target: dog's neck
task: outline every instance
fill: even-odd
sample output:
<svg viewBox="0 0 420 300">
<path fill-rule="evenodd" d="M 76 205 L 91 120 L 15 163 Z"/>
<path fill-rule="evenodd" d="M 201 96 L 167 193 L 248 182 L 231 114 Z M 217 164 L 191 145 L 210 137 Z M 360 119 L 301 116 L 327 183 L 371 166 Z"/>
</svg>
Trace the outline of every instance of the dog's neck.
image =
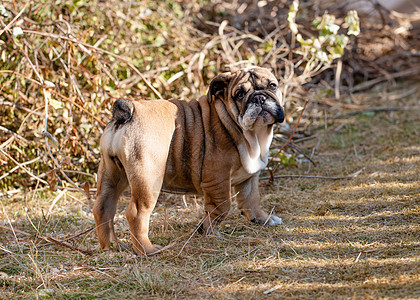
<svg viewBox="0 0 420 300">
<path fill-rule="evenodd" d="M 257 172 L 263 169 L 267 165 L 268 161 L 269 148 L 271 144 L 273 136 L 273 125 L 267 126 L 259 127 L 253 130 L 249 130 L 244 132 L 245 139 L 243 143 L 239 144 L 238 147 L 239 152 L 241 161 L 244 168 L 248 173 L 252 174 Z"/>
<path fill-rule="evenodd" d="M 220 120 L 228 131 L 232 131 L 230 136 L 235 140 L 242 165 L 245 171 L 250 174 L 254 174 L 265 168 L 268 162 L 269 148 L 271 144 L 273 136 L 273 127 L 272 125 L 257 127 L 251 130 L 243 131 L 237 122 L 233 121 L 233 119 L 225 116 L 229 114 L 222 100 L 216 100 L 213 104 L 219 113 Z M 242 134 L 244 138 L 235 138 L 241 136 Z M 226 113 L 220 113 L 223 109 Z"/>
</svg>

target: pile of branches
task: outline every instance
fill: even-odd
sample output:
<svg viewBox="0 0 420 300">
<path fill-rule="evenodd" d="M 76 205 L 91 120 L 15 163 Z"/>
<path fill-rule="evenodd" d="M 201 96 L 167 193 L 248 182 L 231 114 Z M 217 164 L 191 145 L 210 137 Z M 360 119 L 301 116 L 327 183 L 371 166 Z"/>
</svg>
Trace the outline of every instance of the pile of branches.
<svg viewBox="0 0 420 300">
<path fill-rule="evenodd" d="M 361 35 L 352 38 L 337 69 L 336 63 L 304 69 L 310 58 L 301 52 L 287 21 L 292 1 L 214 1 L 202 7 L 198 1 L 177 2 L 173 1 L 68 1 L 60 0 L 47 2 L 4 2 L 0 7 L 0 118 L 0 165 L 4 173 L 0 174 L 0 189 L 6 191 L 43 186 L 54 190 L 59 188 L 88 190 L 86 182 L 93 184 L 99 158 L 99 138 L 110 117 L 111 106 L 115 99 L 123 97 L 132 99 L 169 98 L 193 99 L 206 92 L 209 82 L 217 73 L 251 64 L 271 67 L 286 87 L 289 108 L 302 106 L 308 90 L 320 84 L 336 89 L 336 94 L 361 91 L 383 80 L 418 74 L 420 68 L 418 60 L 419 32 L 409 28 L 406 16 L 390 13 L 379 7 L 381 22 L 361 22 Z M 296 18 L 299 30 L 306 39 L 317 34 L 310 22 L 322 15 L 325 9 L 335 13 L 338 20 L 345 16 L 346 6 L 324 7 L 305 2 L 300 8 Z M 297 120 L 299 114 L 292 114 L 288 121 Z"/>
<path fill-rule="evenodd" d="M 359 10 L 361 34 L 354 38 L 341 59 L 342 64 L 340 88 L 340 92 L 351 93 L 363 91 L 382 81 L 390 80 L 403 77 L 417 76 L 420 72 L 420 9 L 409 14 L 389 10 L 376 1 L 372 0 L 357 1 L 357 8 L 370 7 L 364 11 Z M 200 13 L 196 19 L 197 27 L 211 34 L 217 34 L 220 23 L 226 20 L 240 32 L 249 32 L 259 37 L 272 40 L 280 54 L 270 58 L 271 53 L 265 56 L 264 63 L 279 71 L 285 71 L 285 62 L 278 58 L 286 58 L 295 65 L 303 57 L 296 53 L 290 55 L 292 35 L 287 19 L 290 5 L 292 1 L 266 1 L 225 1 L 217 0 L 200 9 Z M 337 19 L 344 18 L 348 11 L 355 8 L 353 1 L 301 1 L 297 19 L 298 26 L 307 37 L 315 35 L 311 22 L 326 12 L 334 15 Z M 335 83 L 337 60 L 330 66 L 329 70 L 317 76 L 310 76 L 309 80 L 295 80 L 299 84 L 306 83 L 308 89 L 320 84 L 334 87 Z M 300 75 L 299 69 L 294 69 L 295 73 Z M 288 48 L 281 51 L 281 47 Z"/>
</svg>

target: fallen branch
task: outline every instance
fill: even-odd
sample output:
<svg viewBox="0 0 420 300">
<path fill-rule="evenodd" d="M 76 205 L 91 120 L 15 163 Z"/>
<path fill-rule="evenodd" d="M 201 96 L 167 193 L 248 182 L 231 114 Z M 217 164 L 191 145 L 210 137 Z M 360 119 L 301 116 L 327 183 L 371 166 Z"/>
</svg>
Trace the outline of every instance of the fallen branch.
<svg viewBox="0 0 420 300">
<path fill-rule="evenodd" d="M 420 107 L 376 107 L 378 108 L 374 108 L 359 110 L 354 111 L 343 114 L 339 114 L 331 118 L 328 118 L 327 121 L 332 120 L 334 120 L 340 118 L 345 118 L 351 116 L 352 116 L 363 113 L 376 112 L 398 111 L 406 111 L 416 109 L 420 109 Z"/>
<path fill-rule="evenodd" d="M 348 179 L 356 177 L 366 168 L 363 168 L 351 174 L 346 176 L 332 177 L 327 176 L 307 175 L 300 175 L 296 174 L 284 175 L 278 175 L 274 176 L 275 179 L 282 178 L 307 178 L 326 179 L 333 180 Z M 265 176 L 267 177 L 260 177 L 260 180 L 265 180 L 273 178 L 270 176 Z"/>
<path fill-rule="evenodd" d="M 79 252 L 85 255 L 91 255 L 94 253 L 90 250 L 82 249 L 76 246 L 71 245 L 70 243 L 66 242 L 67 241 L 85 234 L 88 233 L 94 229 L 94 227 L 88 229 L 88 230 L 67 238 L 63 240 L 58 240 L 52 237 L 46 236 L 39 234 L 31 234 L 21 230 L 13 228 L 14 229 L 4 226 L 0 225 L 0 229 L 3 229 L 15 232 L 24 235 L 28 237 L 39 238 L 43 239 L 49 243 L 38 246 L 38 248 L 41 247 L 47 246 L 52 244 L 56 244 L 65 247 Z M 0 255 L 10 254 L 8 253 L 10 252 L 2 252 L 4 253 L 0 253 Z M 28 250 L 31 248 L 26 248 L 22 250 Z"/>
<path fill-rule="evenodd" d="M 383 81 L 387 81 L 387 80 L 410 76 L 418 75 L 420 74 L 420 70 L 419 66 L 414 68 L 409 69 L 399 72 L 397 72 L 388 76 L 385 76 L 373 79 L 362 83 L 350 89 L 349 90 L 350 93 L 360 92 L 361 91 L 366 90 L 375 85 Z"/>
<path fill-rule="evenodd" d="M 47 237 L 41 236 L 41 238 L 42 238 L 48 242 L 51 242 L 61 246 L 66 247 L 75 251 L 77 251 L 85 255 L 91 255 L 94 253 L 90 250 L 88 250 L 82 249 L 76 246 L 72 246 L 70 243 L 63 241 L 57 240 L 51 237 Z"/>
<path fill-rule="evenodd" d="M 340 113 L 332 117 L 327 118 L 323 124 L 318 125 L 314 127 L 312 127 L 312 130 L 316 130 L 335 120 L 349 117 L 354 116 L 360 114 L 372 112 L 382 112 L 399 111 L 418 110 L 420 109 L 419 105 L 415 107 L 381 107 L 365 109 L 361 110 L 357 110 L 342 114 Z"/>
</svg>

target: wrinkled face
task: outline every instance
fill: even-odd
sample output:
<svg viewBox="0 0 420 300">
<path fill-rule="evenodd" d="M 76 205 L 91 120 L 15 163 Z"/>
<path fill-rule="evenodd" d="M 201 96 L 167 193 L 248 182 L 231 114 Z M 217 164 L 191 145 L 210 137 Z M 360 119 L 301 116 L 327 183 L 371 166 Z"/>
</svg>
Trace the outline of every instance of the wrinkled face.
<svg viewBox="0 0 420 300">
<path fill-rule="evenodd" d="M 227 109 L 231 116 L 243 130 L 251 130 L 259 128 L 257 127 L 269 126 L 277 122 L 283 122 L 284 118 L 284 112 L 282 106 L 282 95 L 279 89 L 277 79 L 268 69 L 256 67 L 251 68 L 246 68 L 233 73 L 224 73 L 218 76 L 212 81 L 209 92 L 217 98 L 221 98 L 224 102 Z"/>
</svg>

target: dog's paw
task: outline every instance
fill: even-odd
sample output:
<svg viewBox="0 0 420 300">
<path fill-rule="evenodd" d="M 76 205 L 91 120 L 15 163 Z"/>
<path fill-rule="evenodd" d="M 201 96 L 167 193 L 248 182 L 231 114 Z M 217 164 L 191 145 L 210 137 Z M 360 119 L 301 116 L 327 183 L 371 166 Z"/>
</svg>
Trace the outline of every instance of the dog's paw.
<svg viewBox="0 0 420 300">
<path fill-rule="evenodd" d="M 219 231 L 213 226 L 208 227 L 210 228 L 204 229 L 204 224 L 200 224 L 196 231 L 200 234 L 204 235 L 205 236 L 219 236 L 221 235 Z"/>
<path fill-rule="evenodd" d="M 280 225 L 282 224 L 282 220 L 281 218 L 274 215 L 272 215 L 272 217 L 271 215 L 266 223 L 266 225 L 273 226 Z"/>
<path fill-rule="evenodd" d="M 133 245 L 133 249 L 136 254 L 140 256 L 146 255 L 147 256 L 152 256 L 157 254 L 161 252 L 161 250 L 163 247 L 159 245 L 148 243 L 150 244 L 146 247 L 135 245 Z"/>
<path fill-rule="evenodd" d="M 159 245 L 153 244 L 152 247 L 148 248 L 146 251 L 147 256 L 151 256 L 156 255 L 161 252 L 161 251 L 164 247 Z"/>
<path fill-rule="evenodd" d="M 252 222 L 262 225 L 274 226 L 282 224 L 282 220 L 281 218 L 274 215 L 270 216 L 269 215 L 268 219 L 264 220 L 257 218 L 255 218 L 251 219 L 251 223 Z"/>
</svg>

